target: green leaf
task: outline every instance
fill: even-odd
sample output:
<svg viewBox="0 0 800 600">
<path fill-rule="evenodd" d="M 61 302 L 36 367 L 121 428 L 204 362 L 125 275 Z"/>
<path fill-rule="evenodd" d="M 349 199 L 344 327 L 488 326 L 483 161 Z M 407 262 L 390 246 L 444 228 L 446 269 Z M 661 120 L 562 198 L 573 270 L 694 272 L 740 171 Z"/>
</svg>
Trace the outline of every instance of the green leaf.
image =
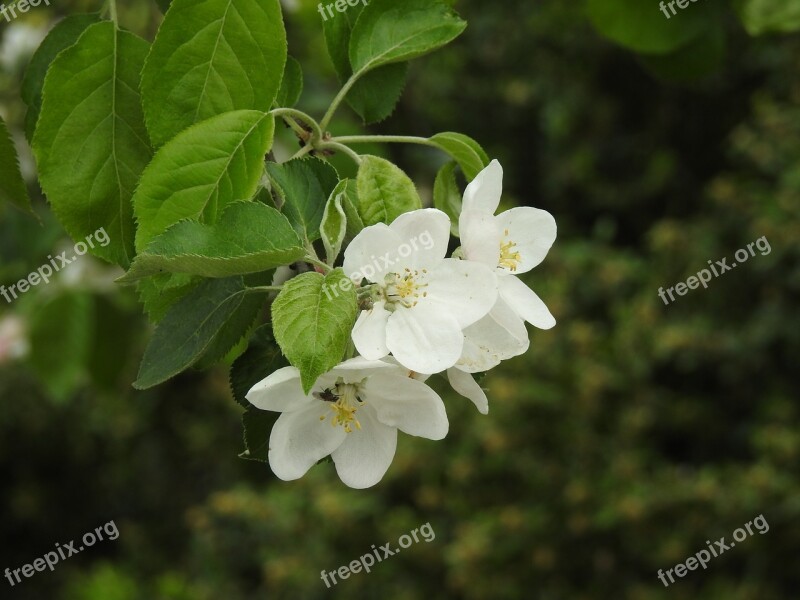
<svg viewBox="0 0 800 600">
<path fill-rule="evenodd" d="M 373 0 L 361 13 L 352 31 L 349 50 L 350 63 L 354 72 L 360 74 L 383 65 L 405 61 L 422 56 L 447 44 L 463 32 L 467 23 L 460 19 L 446 3 L 436 0 Z"/>
<path fill-rule="evenodd" d="M 288 281 L 272 305 L 272 318 L 274 335 L 284 354 L 293 366 L 299 369 L 304 390 L 307 394 L 319 376 L 325 373 L 342 361 L 358 311 L 355 289 L 342 270 L 337 268 L 325 276 L 314 272 L 302 274 Z"/>
<path fill-rule="evenodd" d="M 34 215 L 26 185 L 22 177 L 16 150 L 12 137 L 3 120 L 0 116 L 0 202 L 12 204 L 24 212 Z"/>
<path fill-rule="evenodd" d="M 280 89 L 274 103 L 275 107 L 292 107 L 296 105 L 299 100 L 303 90 L 303 75 L 302 68 L 299 62 L 292 57 L 288 57 Z"/>
<path fill-rule="evenodd" d="M 244 431 L 244 437 L 245 451 L 239 455 L 240 458 L 262 462 L 268 462 L 269 446 L 269 440 L 273 426 L 279 416 L 276 412 L 260 410 L 254 407 L 250 406 L 242 416 L 242 420 Z"/>
<path fill-rule="evenodd" d="M 263 158 L 272 146 L 275 119 L 267 113 L 245 110 L 226 113 L 190 127 L 159 150 L 144 172 L 133 200 L 138 226 L 136 237 L 136 249 L 142 253 L 152 240 L 183 219 L 191 219 L 213 224 L 228 205 L 238 200 L 251 199 L 255 193 L 263 170 Z"/>
<path fill-rule="evenodd" d="M 346 217 L 346 240 L 352 240 L 365 226 L 363 221 L 358 211 L 360 205 L 357 192 L 357 184 L 356 180 L 350 179 L 346 179 L 346 186 L 344 190 L 345 193 L 342 199 L 342 205 L 344 209 Z"/>
<path fill-rule="evenodd" d="M 363 120 L 366 124 L 379 122 L 391 115 L 403 90 L 407 74 L 407 63 L 398 63 L 376 69 L 360 78 L 351 89 L 346 98 L 347 103 Z M 347 81 L 352 74 L 348 51 L 353 27 L 364 6 L 362 3 L 348 8 L 345 12 L 323 21 L 323 26 L 327 48 L 341 83 Z"/>
<path fill-rule="evenodd" d="M 353 86 L 346 97 L 347 103 L 362 119 L 365 124 L 372 124 L 382 121 L 390 116 L 394 110 L 405 86 L 408 68 L 408 63 L 397 63 L 378 68 L 361 77 Z"/>
<path fill-rule="evenodd" d="M 63 401 L 69 396 L 84 382 L 94 329 L 93 310 L 93 300 L 89 295 L 81 293 L 63 293 L 49 299 L 33 313 L 30 324 L 29 336 L 31 345 L 30 363 L 34 371 L 48 391 L 55 399 Z"/>
<path fill-rule="evenodd" d="M 305 256 L 304 246 L 286 218 L 278 210 L 260 203 L 243 201 L 229 205 L 217 223 L 213 225 L 207 225 L 193 221 L 181 221 L 153 240 L 144 252 L 137 256 L 127 274 L 117 281 L 123 283 L 131 282 L 161 272 L 180 273 L 215 278 L 228 277 L 264 271 L 299 260 Z"/>
<path fill-rule="evenodd" d="M 267 172 L 271 180 L 283 202 L 282 211 L 302 238 L 312 241 L 320 238 L 319 230 L 327 200 L 338 182 L 338 174 L 330 164 L 317 158 L 295 159 L 284 164 L 267 163 Z"/>
<path fill-rule="evenodd" d="M 245 396 L 252 387 L 276 370 L 288 365 L 288 364 L 272 334 L 272 327 L 269 323 L 257 328 L 251 336 L 247 350 L 233 362 L 230 372 L 230 385 L 235 401 L 242 406 L 251 407 Z"/>
<path fill-rule="evenodd" d="M 439 171 L 435 179 L 433 197 L 434 195 L 434 206 L 447 214 L 451 222 L 451 232 L 456 238 L 459 235 L 458 228 L 459 217 L 461 213 L 462 203 L 462 196 L 456 182 L 455 173 L 456 164 L 453 160 L 444 165 Z"/>
<path fill-rule="evenodd" d="M 131 199 L 140 175 L 152 156 L 142 116 L 137 88 L 148 45 L 145 41 L 127 32 L 118 30 L 110 21 L 89 26 L 75 45 L 60 53 L 49 70 L 45 79 L 42 107 L 33 145 L 38 164 L 41 185 L 58 219 L 73 239 L 80 240 L 102 228 L 109 234 L 110 244 L 90 250 L 93 254 L 127 268 L 134 254 L 134 226 Z"/>
<path fill-rule="evenodd" d="M 397 217 L 406 212 L 421 208 L 421 200 L 413 182 L 404 172 L 392 163 L 386 160 L 375 156 L 365 155 L 359 169 L 357 177 L 357 191 L 359 202 L 359 212 L 365 225 L 372 225 L 380 222 L 390 223 Z"/>
<path fill-rule="evenodd" d="M 668 8 L 669 18 L 660 10 L 658 2 L 644 2 L 640 0 L 588 0 L 586 8 L 589 19 L 602 34 L 623 46 L 635 51 L 647 54 L 667 54 L 687 44 L 702 33 L 708 27 L 714 25 L 713 12 L 715 0 L 705 0 L 692 4 L 685 9 L 677 9 L 677 15 L 672 15 Z"/>
<path fill-rule="evenodd" d="M 333 265 L 340 252 L 347 230 L 347 217 L 342 204 L 346 199 L 347 180 L 341 180 L 331 194 L 325 208 L 320 229 L 322 239 L 326 252 L 327 264 Z"/>
<path fill-rule="evenodd" d="M 154 145 L 159 147 L 191 125 L 226 112 L 247 109 L 266 111 L 270 109 L 280 88 L 287 56 L 286 35 L 282 19 L 279 0 L 174 0 L 160 28 L 142 74 L 142 94 L 147 127 Z"/>
<path fill-rule="evenodd" d="M 756 36 L 771 32 L 788 33 L 800 30 L 800 3 L 783 0 L 736 0 L 734 5 L 739 16 L 749 34 Z"/>
<path fill-rule="evenodd" d="M 471 138 L 463 134 L 451 132 L 445 132 L 433 136 L 429 140 L 446 152 L 457 161 L 462 171 L 470 182 L 489 164 L 488 156 L 479 144 Z"/>
<path fill-rule="evenodd" d="M 159 324 L 145 352 L 137 380 L 133 385 L 138 389 L 146 389 L 157 385 L 178 374 L 196 363 L 212 346 L 232 348 L 250 328 L 264 303 L 264 294 L 247 294 L 242 277 L 206 280 L 175 304 Z"/>
<path fill-rule="evenodd" d="M 182 281 L 182 285 L 175 285 L 177 277 L 189 277 L 187 276 L 177 276 L 170 274 L 162 274 L 137 281 L 137 294 L 151 322 L 156 323 L 160 322 L 171 307 L 203 281 L 197 277 Z"/>
<path fill-rule="evenodd" d="M 29 141 L 33 139 L 35 129 L 42 103 L 42 92 L 47 71 L 58 54 L 76 43 L 83 32 L 91 25 L 99 21 L 99 14 L 79 14 L 68 16 L 56 24 L 41 43 L 29 62 L 21 87 L 21 95 L 28 108 L 26 116 L 26 135 Z"/>
<path fill-rule="evenodd" d="M 349 56 L 349 45 L 353 28 L 364 7 L 361 3 L 331 18 L 323 19 L 323 31 L 327 50 L 340 81 L 345 82 L 352 73 Z"/>
</svg>

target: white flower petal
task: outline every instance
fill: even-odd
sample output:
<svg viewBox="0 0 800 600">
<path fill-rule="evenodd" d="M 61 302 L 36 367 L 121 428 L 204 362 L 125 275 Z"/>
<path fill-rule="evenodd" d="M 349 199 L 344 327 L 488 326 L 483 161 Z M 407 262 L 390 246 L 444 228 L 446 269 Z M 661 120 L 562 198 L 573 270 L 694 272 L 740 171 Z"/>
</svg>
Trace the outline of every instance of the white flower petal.
<svg viewBox="0 0 800 600">
<path fill-rule="evenodd" d="M 280 479 L 288 481 L 300 478 L 317 462 L 340 447 L 347 435 L 342 427 L 331 425 L 328 406 L 323 401 L 314 401 L 300 410 L 282 413 L 271 431 L 269 446 L 269 461 L 271 469 Z M 325 416 L 327 420 L 320 420 L 320 416 Z"/>
<path fill-rule="evenodd" d="M 455 364 L 461 354 L 464 339 L 459 322 L 449 309 L 445 311 L 428 304 L 421 303 L 412 308 L 398 307 L 389 319 L 387 327 L 387 345 L 398 362 L 407 368 L 419 373 L 437 373 Z"/>
<path fill-rule="evenodd" d="M 381 301 L 375 303 L 372 309 L 361 312 L 353 328 L 352 337 L 354 344 L 360 355 L 369 360 L 377 360 L 389 355 L 389 350 L 386 344 L 386 326 L 391 313 L 385 309 L 385 302 Z"/>
<path fill-rule="evenodd" d="M 440 397 L 426 384 L 406 376 L 383 372 L 370 377 L 364 385 L 366 402 L 374 407 L 379 421 L 386 425 L 395 427 L 407 434 L 434 440 L 443 439 L 447 434 L 449 427 L 444 405 Z"/>
<path fill-rule="evenodd" d="M 481 414 L 488 414 L 488 399 L 484 391 L 475 381 L 472 375 L 455 367 L 447 370 L 447 375 L 451 386 L 456 392 L 472 401 Z"/>
<path fill-rule="evenodd" d="M 497 280 L 494 270 L 483 264 L 465 260 L 445 259 L 441 264 L 429 273 L 428 280 L 427 295 L 420 305 L 429 304 L 435 305 L 440 312 L 454 315 L 462 329 L 479 320 L 491 310 L 497 299 Z"/>
<path fill-rule="evenodd" d="M 440 210 L 430 208 L 417 210 L 403 214 L 396 218 L 390 226 L 391 230 L 397 234 L 402 243 L 398 249 L 398 255 L 392 257 L 397 266 L 408 267 L 412 269 L 435 266 L 446 256 L 450 237 L 450 221 L 448 216 Z"/>
<path fill-rule="evenodd" d="M 352 432 L 346 435 L 344 442 L 331 454 L 340 479 L 351 488 L 362 489 L 376 485 L 381 480 L 391 464 L 395 454 L 397 441 L 397 429 L 383 424 L 378 420 L 374 410 L 368 405 L 357 411 L 357 416 L 361 425 L 361 429 L 354 428 Z"/>
<path fill-rule="evenodd" d="M 296 410 L 305 406 L 312 401 L 303 393 L 300 381 L 300 372 L 294 367 L 288 366 L 277 370 L 260 382 L 254 385 L 246 396 L 247 400 L 257 408 L 270 411 L 283 412 Z"/>
<path fill-rule="evenodd" d="M 382 282 L 386 274 L 393 271 L 396 267 L 392 263 L 397 260 L 399 247 L 404 241 L 384 223 L 378 223 L 362 230 L 350 243 L 345 251 L 343 266 L 346 275 L 356 283 L 360 283 L 363 278 L 376 283 Z"/>
<path fill-rule="evenodd" d="M 522 318 L 538 328 L 545 329 L 551 329 L 556 323 L 555 319 L 539 296 L 515 276 L 500 276 L 498 280 L 500 297 Z"/>
<path fill-rule="evenodd" d="M 498 298 L 497 302 L 490 313 L 485 317 L 464 330 L 465 342 L 462 354 L 456 366 L 462 370 L 471 373 L 488 371 L 498 365 L 503 361 L 524 353 L 529 348 L 529 339 L 524 320 L 515 313 L 502 299 Z"/>
<path fill-rule="evenodd" d="M 466 188 L 463 200 L 463 210 L 474 210 L 492 215 L 496 212 L 501 198 L 503 181 L 503 168 L 497 160 L 493 160 L 485 169 L 481 171 L 471 183 Z"/>
<path fill-rule="evenodd" d="M 357 372 L 364 371 L 369 372 L 374 369 L 396 371 L 401 371 L 403 368 L 390 360 L 371 360 L 361 356 L 357 356 L 340 363 L 331 371 L 336 374 L 343 374 L 340 372 Z"/>
<path fill-rule="evenodd" d="M 530 207 L 516 207 L 502 213 L 496 217 L 504 242 L 509 241 L 516 245 L 511 250 L 520 254 L 520 260 L 513 273 L 520 274 L 529 271 L 543 261 L 557 236 L 557 227 L 554 217 L 546 211 Z M 511 273 L 510 269 L 503 268 Z"/>
<path fill-rule="evenodd" d="M 500 258 L 500 250 L 501 236 L 496 217 L 490 214 L 473 210 L 461 212 L 459 220 L 459 230 L 464 256 L 467 260 L 485 264 L 493 270 L 497 268 Z"/>
</svg>

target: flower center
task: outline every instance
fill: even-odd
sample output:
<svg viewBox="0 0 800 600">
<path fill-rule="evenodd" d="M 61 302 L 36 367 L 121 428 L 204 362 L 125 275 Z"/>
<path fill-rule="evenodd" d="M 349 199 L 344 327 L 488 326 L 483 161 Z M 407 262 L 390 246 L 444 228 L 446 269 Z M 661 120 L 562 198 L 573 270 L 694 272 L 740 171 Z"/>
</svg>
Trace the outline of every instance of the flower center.
<svg viewBox="0 0 800 600">
<path fill-rule="evenodd" d="M 500 246 L 500 255 L 499 266 L 507 269 L 511 271 L 516 271 L 521 259 L 520 252 L 512 250 L 517 246 L 513 241 L 507 239 L 509 235 L 509 230 L 505 228 L 504 235 L 506 241 L 502 242 Z"/>
<path fill-rule="evenodd" d="M 427 275 L 427 269 L 413 270 L 405 268 L 403 273 L 390 273 L 386 275 L 384 283 L 385 287 L 384 289 L 387 305 L 387 309 L 391 310 L 393 305 L 399 304 L 407 308 L 411 308 L 417 304 L 419 299 L 427 296 L 427 291 L 423 291 L 429 284 L 420 282 L 421 275 Z"/>
<path fill-rule="evenodd" d="M 315 392 L 314 396 L 318 399 L 328 402 L 333 413 L 331 417 L 331 426 L 342 426 L 346 433 L 351 433 L 353 423 L 358 430 L 362 428 L 356 416 L 357 410 L 365 404 L 358 395 L 359 389 L 359 384 L 347 384 L 340 380 L 333 388 L 328 388 L 320 392 Z M 320 418 L 320 421 L 324 421 L 327 417 L 323 414 Z"/>
</svg>

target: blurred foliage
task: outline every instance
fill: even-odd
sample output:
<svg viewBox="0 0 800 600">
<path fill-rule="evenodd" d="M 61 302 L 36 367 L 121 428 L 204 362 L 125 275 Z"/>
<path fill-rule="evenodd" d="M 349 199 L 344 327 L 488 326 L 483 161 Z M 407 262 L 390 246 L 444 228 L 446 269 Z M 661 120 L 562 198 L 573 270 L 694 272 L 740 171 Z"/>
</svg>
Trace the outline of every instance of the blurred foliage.
<svg viewBox="0 0 800 600">
<path fill-rule="evenodd" d="M 482 418 L 466 400 L 446 393 L 452 432 L 442 443 L 403 437 L 386 479 L 372 491 L 347 490 L 328 464 L 317 466 L 299 483 L 279 483 L 264 464 L 241 460 L 241 408 L 232 399 L 224 371 L 186 375 L 144 394 L 129 388 L 149 330 L 132 293 L 112 286 L 117 273 L 87 258 L 9 306 L 0 299 L 0 321 L 13 315 L 24 322 L 31 354 L 21 362 L 0 354 L 0 447 L 4 493 L 0 568 L 16 568 L 114 518 L 121 534 L 1 593 L 4 598 L 80 600 L 315 598 L 689 598 L 774 600 L 795 597 L 800 585 L 800 441 L 797 366 L 800 350 L 800 38 L 782 35 L 750 38 L 749 33 L 790 30 L 796 3 L 750 0 L 718 5 L 719 15 L 661 55 L 634 53 L 601 37 L 588 17 L 571 3 L 461 0 L 456 5 L 470 26 L 458 43 L 413 66 L 396 114 L 372 131 L 421 135 L 457 129 L 476 139 L 506 166 L 506 204 L 531 204 L 555 214 L 560 236 L 548 259 L 527 278 L 560 322 L 551 332 L 532 331 L 532 350 L 486 376 L 491 414 Z M 0 283 L 10 285 L 69 245 L 40 197 L 35 199 L 42 225 L 8 207 L 0 206 Z M 291 47 L 306 76 L 301 108 L 320 114 L 337 89 L 314 1 L 284 3 Z M 429 521 L 437 536 L 327 590 L 320 576 Z M 763 513 L 771 530 L 752 537 L 666 589 L 655 576 Z M 657 293 L 765 235 L 773 249 L 665 307 Z M 24 109 L 18 98 L 25 57 L 9 57 L 0 71 L 0 108 L 24 150 Z M 425 147 L 363 149 L 392 154 L 428 195 L 443 156 Z M 99 8 L 95 2 L 64 0 L 1 29 L 4 42 L 17 30 L 32 36 L 50 17 Z M 121 23 L 150 40 L 160 17 L 154 3 L 132 0 L 121 5 Z M 682 64 L 710 74 L 680 85 L 658 77 L 671 69 L 685 79 Z M 694 3 L 669 24 L 701 18 Z M 297 149 L 288 134 L 276 154 L 285 158 Z M 336 133 L 363 132 L 355 115 Z M 333 157 L 337 168 L 347 174 L 348 161 Z"/>
</svg>

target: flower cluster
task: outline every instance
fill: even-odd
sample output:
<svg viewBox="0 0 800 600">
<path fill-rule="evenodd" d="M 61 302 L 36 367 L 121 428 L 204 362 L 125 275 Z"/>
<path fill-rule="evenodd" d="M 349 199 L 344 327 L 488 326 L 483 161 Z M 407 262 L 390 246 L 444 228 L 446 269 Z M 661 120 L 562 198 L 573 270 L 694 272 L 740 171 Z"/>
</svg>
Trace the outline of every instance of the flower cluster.
<svg viewBox="0 0 800 600">
<path fill-rule="evenodd" d="M 540 264 L 556 239 L 556 222 L 548 212 L 530 207 L 517 207 L 495 216 L 501 199 L 503 171 L 495 160 L 466 187 L 459 223 L 461 246 L 447 259 L 451 220 L 439 209 L 420 209 L 402 215 L 389 224 L 380 223 L 363 229 L 351 242 L 344 253 L 344 269 L 358 287 L 362 310 L 351 334 L 358 356 L 346 361 L 319 378 L 309 394 L 303 393 L 296 367 L 281 368 L 252 388 L 246 398 L 257 408 L 281 413 L 272 431 L 269 444 L 269 465 L 282 480 L 300 479 L 318 460 L 330 455 L 343 482 L 354 488 L 371 487 L 380 481 L 394 458 L 398 431 L 438 441 L 447 434 L 449 426 L 442 399 L 424 382 L 430 375 L 445 372 L 454 391 L 471 400 L 482 414 L 488 413 L 488 399 L 471 374 L 487 371 L 502 361 L 524 353 L 530 344 L 525 322 L 546 330 L 554 326 L 556 321 L 540 298 L 517 277 Z M 424 236 L 432 243 L 410 248 L 406 241 Z M 375 261 L 375 256 L 387 256 L 392 260 Z"/>
</svg>

